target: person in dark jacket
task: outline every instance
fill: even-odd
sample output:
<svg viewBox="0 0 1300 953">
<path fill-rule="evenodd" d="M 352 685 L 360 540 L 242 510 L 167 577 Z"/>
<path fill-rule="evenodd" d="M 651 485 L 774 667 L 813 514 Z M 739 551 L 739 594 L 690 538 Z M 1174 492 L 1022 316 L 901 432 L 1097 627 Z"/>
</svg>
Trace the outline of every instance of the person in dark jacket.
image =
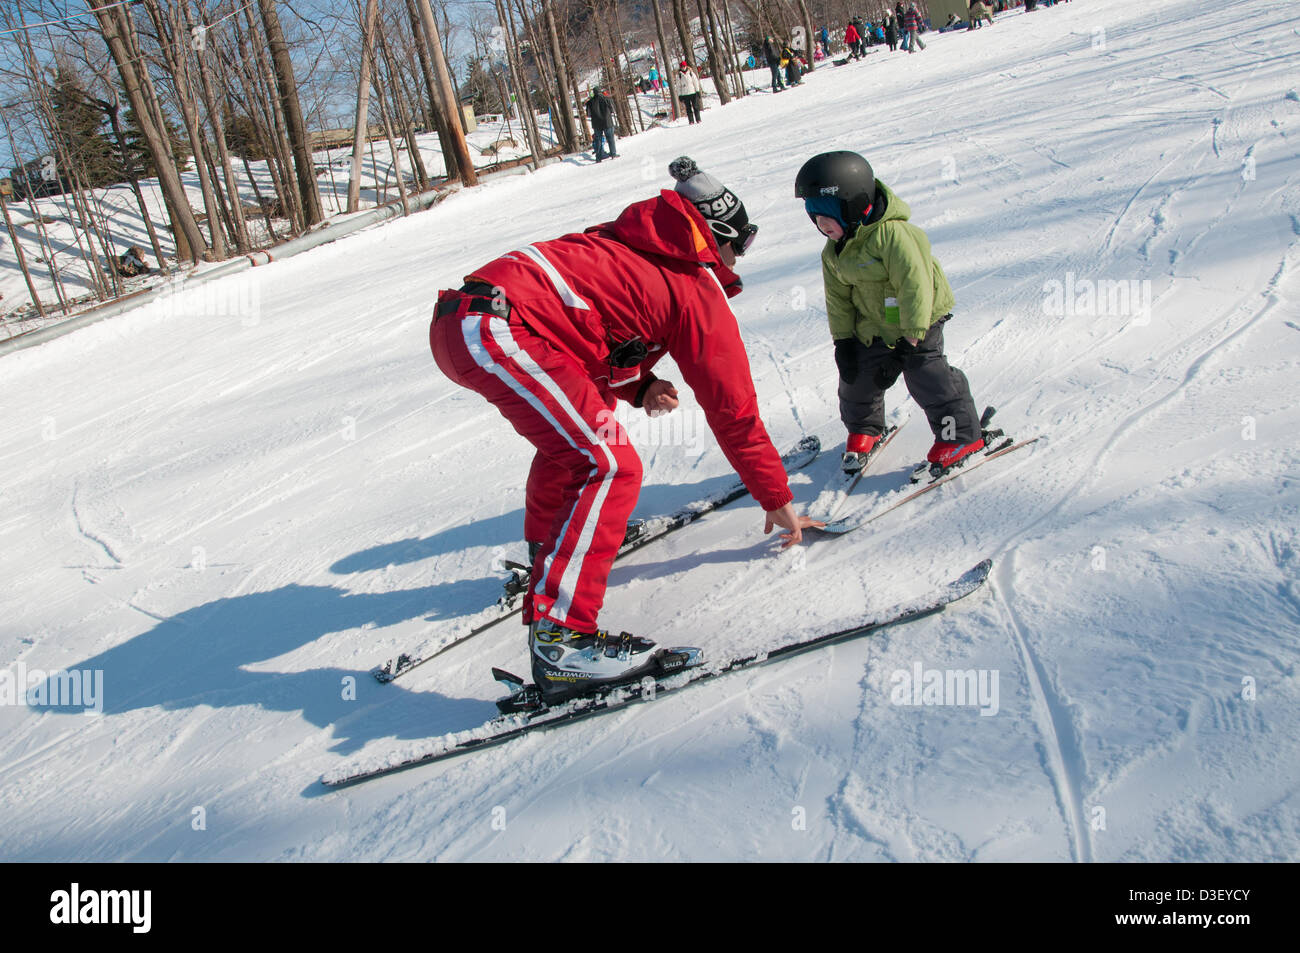
<svg viewBox="0 0 1300 953">
<path fill-rule="evenodd" d="M 894 18 L 901 41 L 901 48 L 905 51 L 909 51 L 910 35 L 907 33 L 905 24 L 906 16 L 906 11 L 902 2 L 898 2 L 894 9 Z"/>
<path fill-rule="evenodd" d="M 884 30 L 886 41 L 891 51 L 896 51 L 898 47 L 899 35 L 899 31 L 897 22 L 892 14 L 886 14 L 884 21 Z"/>
<path fill-rule="evenodd" d="M 781 77 L 780 68 L 781 57 L 780 48 L 771 35 L 767 35 L 763 45 L 763 53 L 767 64 L 771 72 L 773 93 L 782 91 L 785 87 Z"/>
<path fill-rule="evenodd" d="M 781 56 L 784 63 L 786 84 L 791 87 L 801 85 L 801 70 L 797 53 L 787 44 L 782 47 Z"/>
<path fill-rule="evenodd" d="M 607 89 L 596 86 L 590 99 L 584 104 L 592 126 L 592 134 L 595 157 L 597 163 L 608 157 L 613 158 L 618 157 L 615 135 L 615 115 L 613 105 L 609 98 Z M 606 157 L 606 143 L 608 154 Z"/>
</svg>

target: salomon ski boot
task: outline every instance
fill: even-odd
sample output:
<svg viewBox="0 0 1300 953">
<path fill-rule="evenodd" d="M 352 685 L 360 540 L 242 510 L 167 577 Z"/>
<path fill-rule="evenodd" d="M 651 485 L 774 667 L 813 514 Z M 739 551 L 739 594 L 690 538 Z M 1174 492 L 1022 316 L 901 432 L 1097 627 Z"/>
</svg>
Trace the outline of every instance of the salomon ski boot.
<svg viewBox="0 0 1300 953">
<path fill-rule="evenodd" d="M 583 634 L 544 618 L 536 620 L 530 625 L 529 644 L 534 681 L 546 705 L 553 705 L 579 695 L 590 694 L 605 688 L 638 681 L 645 676 L 656 677 L 699 664 L 703 661 L 702 651 L 694 648 L 659 649 L 654 642 L 625 632 L 618 635 L 603 631 Z"/>
</svg>

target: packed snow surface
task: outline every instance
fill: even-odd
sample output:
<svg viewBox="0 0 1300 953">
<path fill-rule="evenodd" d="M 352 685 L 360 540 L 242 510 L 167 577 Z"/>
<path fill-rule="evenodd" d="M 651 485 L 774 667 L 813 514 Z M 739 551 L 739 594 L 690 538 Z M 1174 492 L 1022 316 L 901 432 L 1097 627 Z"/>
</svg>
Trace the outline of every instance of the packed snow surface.
<svg viewBox="0 0 1300 953">
<path fill-rule="evenodd" d="M 764 92 L 619 143 L 621 159 L 597 165 L 571 160 L 455 195 L 433 210 L 136 310 L 0 362 L 0 858 L 7 860 L 1297 860 L 1298 850 L 1300 559 L 1300 12 L 1291 0 L 1100 0 L 999 17 L 993 30 L 932 36 L 924 54 L 877 52 L 776 96 Z M 930 236 L 959 302 L 945 333 L 949 355 L 1009 433 L 1044 438 L 850 535 L 779 552 L 751 499 L 733 505 L 615 565 L 603 622 L 719 658 L 846 626 L 884 607 L 917 599 L 987 556 L 995 561 L 990 585 L 941 615 L 847 644 L 696 686 L 680 695 L 335 793 L 317 780 L 343 763 L 476 726 L 494 713 L 490 665 L 527 672 L 523 628 L 506 623 L 391 685 L 377 685 L 367 670 L 428 639 L 454 633 L 499 592 L 493 559 L 520 557 L 527 446 L 488 403 L 442 378 L 427 351 L 427 327 L 437 293 L 498 253 L 614 217 L 625 203 L 670 186 L 667 162 L 686 153 L 739 194 L 762 231 L 741 267 L 747 290 L 734 301 L 767 426 L 781 450 L 813 432 L 828 448 L 791 486 L 805 507 L 834 473 L 842 437 L 818 261 L 822 242 L 792 194 L 795 171 L 811 154 L 838 147 L 863 152 Z M 639 514 L 668 512 L 734 480 L 688 394 L 675 416 L 628 419 L 647 468 Z M 923 415 L 912 418 L 846 506 L 866 507 L 929 448 Z M 14 683 L 72 686 L 40 675 L 85 672 L 91 698 L 23 698 Z M 890 391 L 891 411 L 907 410 L 902 386 Z M 953 694 L 968 673 L 976 696 Z"/>
</svg>

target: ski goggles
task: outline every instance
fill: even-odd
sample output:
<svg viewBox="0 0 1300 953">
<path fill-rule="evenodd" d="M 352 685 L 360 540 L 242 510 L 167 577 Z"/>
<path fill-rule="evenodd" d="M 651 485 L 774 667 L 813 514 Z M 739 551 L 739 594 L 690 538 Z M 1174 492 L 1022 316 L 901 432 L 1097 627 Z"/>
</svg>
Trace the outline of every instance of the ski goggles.
<svg viewBox="0 0 1300 953">
<path fill-rule="evenodd" d="M 738 256 L 743 256 L 752 244 L 756 236 L 758 229 L 758 225 L 750 223 L 742 227 L 736 237 L 732 239 L 730 243 Z"/>
</svg>

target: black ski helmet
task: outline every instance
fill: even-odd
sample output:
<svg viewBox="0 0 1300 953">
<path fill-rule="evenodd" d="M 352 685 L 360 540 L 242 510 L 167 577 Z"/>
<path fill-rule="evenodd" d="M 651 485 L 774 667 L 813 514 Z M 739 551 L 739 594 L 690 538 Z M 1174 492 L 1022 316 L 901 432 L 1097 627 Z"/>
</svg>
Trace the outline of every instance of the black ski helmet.
<svg viewBox="0 0 1300 953">
<path fill-rule="evenodd" d="M 820 198 L 839 199 L 842 223 L 847 227 L 858 223 L 873 202 L 876 190 L 875 176 L 868 161 L 857 153 L 846 151 L 821 153 L 808 160 L 801 168 L 796 176 L 795 189 L 796 197 L 803 199 Z"/>
</svg>

